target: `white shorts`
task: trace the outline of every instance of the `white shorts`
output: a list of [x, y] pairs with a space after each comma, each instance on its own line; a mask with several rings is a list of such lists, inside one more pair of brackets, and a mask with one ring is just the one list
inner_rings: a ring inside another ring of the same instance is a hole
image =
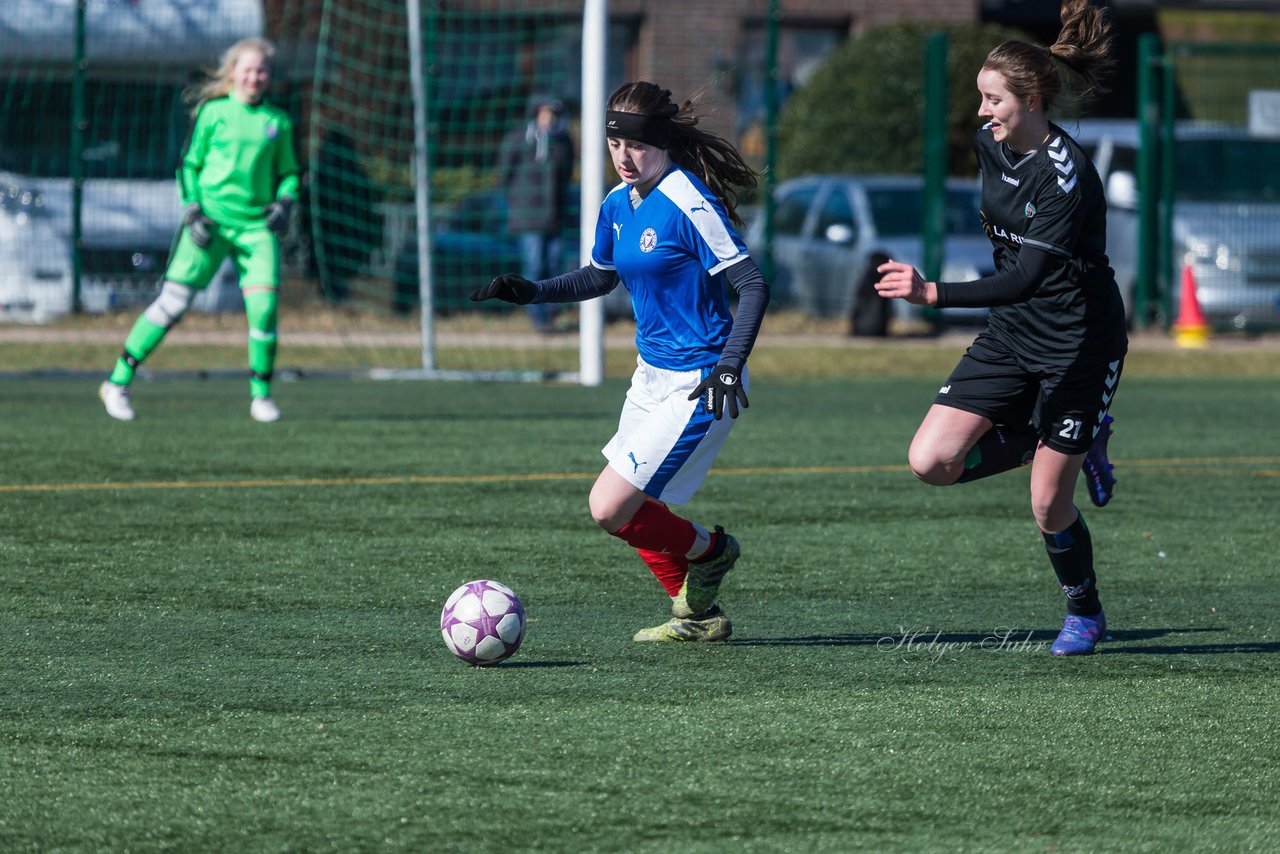
[[[620, 418], [617, 432], [602, 451], [612, 469], [635, 487], [651, 497], [676, 506], [686, 504], [701, 486], [715, 458], [736, 422], [726, 414], [718, 422], [703, 406], [704, 396], [689, 401], [689, 396], [715, 365], [699, 370], [680, 372], [656, 368], [637, 357], [637, 364]], [[749, 379], [745, 367], [741, 379], [744, 391], [749, 391]]]

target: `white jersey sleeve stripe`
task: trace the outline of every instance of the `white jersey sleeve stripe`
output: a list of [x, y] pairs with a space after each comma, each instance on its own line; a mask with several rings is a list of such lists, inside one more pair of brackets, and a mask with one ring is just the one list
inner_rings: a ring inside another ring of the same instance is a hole
[[748, 253], [743, 252], [739, 252], [734, 258], [728, 259], [721, 262], [707, 272], [713, 276], [732, 266], [742, 260], [749, 257]]
[[681, 170], [674, 170], [660, 183], [659, 188], [693, 225], [702, 239], [720, 262], [714, 269], [707, 271], [713, 274], [741, 258], [742, 253], [720, 217], [709, 202]]

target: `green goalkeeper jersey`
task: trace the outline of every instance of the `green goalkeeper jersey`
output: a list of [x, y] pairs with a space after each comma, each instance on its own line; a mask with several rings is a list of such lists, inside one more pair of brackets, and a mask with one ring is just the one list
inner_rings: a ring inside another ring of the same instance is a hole
[[267, 103], [247, 104], [228, 96], [208, 100], [199, 109], [183, 157], [178, 176], [183, 204], [199, 203], [205, 214], [221, 225], [240, 227], [262, 223], [265, 208], [279, 198], [297, 196], [299, 169], [294, 148], [292, 121], [285, 112]]

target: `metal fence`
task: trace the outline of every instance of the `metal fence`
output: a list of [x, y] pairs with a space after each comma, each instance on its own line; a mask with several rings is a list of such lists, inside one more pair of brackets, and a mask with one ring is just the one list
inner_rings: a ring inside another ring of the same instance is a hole
[[1173, 324], [1192, 309], [1186, 302], [1192, 295], [1209, 324], [1246, 330], [1280, 325], [1280, 45], [1170, 43], [1161, 47], [1152, 36], [1141, 42], [1138, 119], [1128, 140], [1116, 133], [1110, 163], [1106, 162], [1112, 231], [1126, 236], [1108, 242], [1122, 281], [1132, 275], [1136, 323]]

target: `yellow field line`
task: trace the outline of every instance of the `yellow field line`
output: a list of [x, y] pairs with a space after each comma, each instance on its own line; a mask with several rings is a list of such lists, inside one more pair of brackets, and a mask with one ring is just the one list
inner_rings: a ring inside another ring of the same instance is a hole
[[[0, 493], [185, 489], [234, 489], [300, 487], [432, 485], [566, 481], [594, 479], [598, 473], [546, 473], [471, 475], [418, 475], [371, 477], [233, 480], [225, 481], [156, 481], [32, 484], [0, 484]], [[1231, 470], [1220, 472], [1205, 471], [1206, 468], [1226, 466], [1280, 466], [1280, 457], [1267, 457], [1218, 457], [1123, 460], [1123, 466], [1153, 470], [1145, 473], [1172, 476], [1218, 474], [1229, 476], [1242, 474], [1258, 477], [1280, 477], [1280, 468], [1264, 468], [1252, 471]], [[899, 465], [849, 466], [772, 467], [738, 468], [712, 470], [711, 476], [808, 475], [851, 475], [907, 472], [907, 466]]]

